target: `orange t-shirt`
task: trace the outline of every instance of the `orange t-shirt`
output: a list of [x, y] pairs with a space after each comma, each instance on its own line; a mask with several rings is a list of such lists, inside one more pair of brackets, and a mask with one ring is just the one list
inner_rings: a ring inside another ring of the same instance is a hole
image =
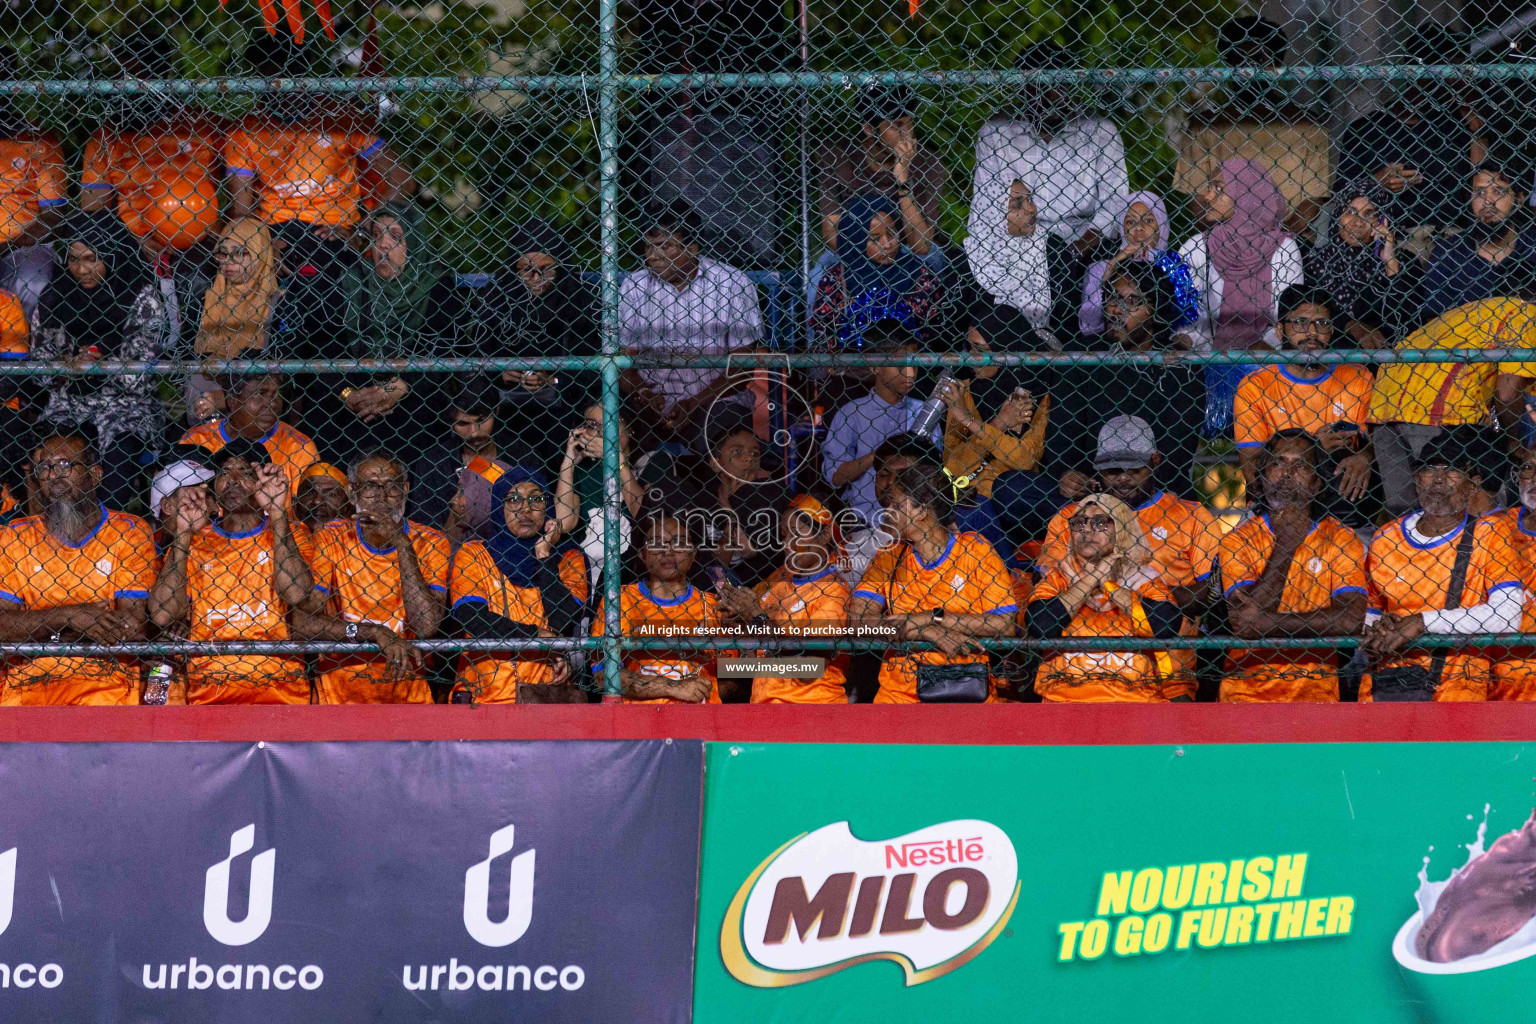
[[[448, 576], [449, 599], [454, 610], [469, 602], [483, 602], [494, 613], [519, 623], [549, 628], [540, 590], [509, 584], [483, 543], [476, 541], [462, 545], [452, 556]], [[553, 657], [527, 653], [520, 656], [483, 652], [467, 652], [460, 656], [458, 675], [453, 690], [471, 692], [478, 704], [512, 704], [517, 702], [518, 683], [542, 684], [554, 681]]]
[[[1181, 499], [1160, 491], [1156, 496], [1134, 509], [1151, 553], [1151, 565], [1167, 587], [1192, 586], [1207, 579], [1222, 535], [1220, 524], [1213, 514], [1200, 503]], [[1064, 508], [1048, 522], [1046, 539], [1037, 562], [1042, 574], [1056, 568], [1069, 552], [1070, 537], [1069, 520], [1077, 511], [1077, 503], [1071, 503]], [[1194, 695], [1196, 691], [1196, 652], [1190, 648], [1168, 651], [1173, 670], [1172, 678], [1163, 681], [1165, 693], [1169, 698]], [[1199, 620], [1186, 617], [1181, 624], [1180, 636], [1199, 636]]]
[[[1331, 647], [1229, 650], [1219, 699], [1228, 702], [1296, 701], [1326, 702], [1339, 700], [1338, 652]], [[1292, 556], [1277, 611], [1296, 614], [1318, 612], [1331, 606], [1337, 596], [1367, 593], [1364, 546], [1353, 531], [1327, 516], [1315, 525]], [[1258, 516], [1243, 523], [1222, 539], [1218, 554], [1224, 596], [1258, 582], [1274, 549], [1274, 538], [1267, 516]]]
[[[1138, 650], [1130, 651], [1053, 651], [1045, 657], [1036, 675], [1035, 688], [1043, 700], [1054, 702], [1166, 702], [1170, 697], [1152, 651]], [[1091, 597], [1072, 615], [1063, 637], [1152, 637], [1152, 630], [1144, 615], [1139, 617], [1122, 609], [1111, 600], [1107, 586]], [[1153, 567], [1144, 567], [1129, 584], [1140, 601], [1170, 601], [1172, 595]], [[1033, 590], [1031, 606], [1054, 600], [1073, 583], [1062, 567], [1053, 568]]]
[[[991, 544], [978, 533], [968, 532], [951, 536], [948, 546], [932, 564], [924, 564], [907, 543], [888, 546], [875, 555], [851, 596], [877, 601], [890, 615], [904, 615], [942, 607], [949, 614], [1003, 614], [1012, 618], [1018, 612], [1011, 575]], [[874, 700], [878, 703], [917, 703], [918, 668], [923, 665], [988, 664], [988, 654], [945, 655], [937, 650], [908, 653], [886, 652], [879, 675], [879, 689]]]
[[[187, 581], [191, 641], [222, 640], [288, 640], [287, 606], [278, 595], [274, 584], [275, 564], [273, 533], [265, 520], [256, 529], [238, 534], [227, 533], [215, 522], [193, 536], [187, 559]], [[223, 655], [188, 659], [188, 704], [310, 704], [310, 687], [302, 657], [274, 655]], [[306, 563], [314, 562], [315, 546], [308, 530], [298, 522], [289, 523], [299, 553]]]
[[[818, 574], [806, 578], [792, 577], [774, 582], [760, 598], [760, 603], [771, 624], [777, 627], [794, 626], [805, 634], [837, 639], [837, 634], [831, 630], [847, 626], [849, 588], [832, 567]], [[827, 656], [825, 675], [818, 679], [795, 679], [759, 676], [753, 682], [751, 703], [842, 704], [847, 702], [846, 679], [847, 652], [820, 650], [807, 653]]]
[[[1448, 536], [1430, 544], [1421, 544], [1408, 535], [1405, 516], [1383, 526], [1374, 536], [1369, 549], [1367, 565], [1370, 587], [1370, 607], [1375, 611], [1407, 616], [1427, 610], [1444, 610], [1457, 547], [1467, 522]], [[1491, 592], [1504, 587], [1522, 587], [1522, 566], [1504, 524], [1487, 516], [1472, 523], [1476, 539], [1459, 606], [1464, 608], [1486, 603]], [[1440, 684], [1433, 697], [1437, 701], [1477, 701], [1487, 699], [1491, 673], [1489, 652], [1475, 648], [1467, 651], [1451, 648], [1448, 653]], [[1379, 668], [1409, 665], [1431, 666], [1432, 653], [1423, 648], [1383, 662]], [[1370, 700], [1371, 684], [1369, 676], [1362, 680], [1360, 700]]]
[[229, 135], [223, 152], [227, 175], [254, 177], [261, 200], [261, 217], [272, 225], [294, 220], [347, 227], [357, 224], [362, 214], [358, 162], [368, 160], [384, 146], [383, 139], [341, 119], [323, 119], [296, 125], [283, 125], [253, 116]]
[[[290, 493], [296, 495], [303, 470], [313, 463], [320, 461], [317, 447], [309, 437], [284, 423], [278, 422], [260, 441], [268, 452], [273, 463], [283, 470], [290, 482]], [[224, 421], [220, 420], [212, 423], [200, 425], [189, 430], [177, 443], [201, 446], [211, 453], [218, 453], [231, 438], [226, 431]]]
[[[620, 617], [622, 635], [659, 640], [668, 636], [702, 636], [717, 631], [720, 625], [717, 600], [714, 594], [698, 590], [690, 585], [685, 593], [677, 598], [668, 600], [654, 597], [645, 581], [627, 585], [621, 591]], [[625, 653], [623, 665], [625, 672], [676, 679], [698, 671], [711, 681], [711, 688], [707, 703], [721, 703], [714, 666], [717, 658], [727, 652], [708, 650], [670, 652], [658, 650], [638, 650]], [[599, 601], [591, 629], [592, 636], [604, 635], [605, 601]], [[680, 703], [671, 698], [643, 700], [625, 698], [625, 703], [648, 704]], [[605, 666], [600, 657], [593, 666], [594, 672], [601, 674]]]
[[[38, 610], [99, 602], [115, 608], [121, 600], [146, 600], [157, 576], [152, 530], [141, 518], [103, 508], [100, 524], [77, 545], [62, 544], [48, 530], [43, 517], [21, 518], [0, 534], [0, 599], [20, 608]], [[131, 657], [39, 657], [7, 660], [4, 691], [0, 695], [0, 705], [118, 705], [139, 703], [139, 663]]]
[[66, 165], [58, 141], [46, 136], [35, 136], [0, 141], [0, 241], [9, 242], [21, 236], [36, 218], [39, 210], [66, 205], [68, 193]]
[[[20, 298], [10, 290], [0, 289], [0, 359], [11, 360], [27, 360], [30, 354], [29, 324]], [[19, 399], [12, 399], [9, 406], [14, 410], [19, 409]]]
[[1239, 448], [1259, 448], [1282, 429], [1301, 429], [1313, 434], [1340, 425], [1346, 425], [1364, 433], [1375, 378], [1367, 368], [1353, 364], [1338, 364], [1329, 367], [1326, 373], [1314, 378], [1296, 377], [1286, 365], [1270, 365], [1251, 372], [1239, 383], [1234, 402], [1234, 437]]
[[154, 228], [158, 219], [164, 217], [162, 203], [174, 201], [179, 205], [175, 225], [184, 232], [177, 245], [184, 248], [205, 237], [218, 220], [216, 180], [225, 135], [217, 123], [201, 120], [158, 124], [141, 133], [120, 133], [101, 128], [89, 139], [84, 154], [81, 187], [88, 190], [118, 190], [118, 216], [135, 235], [144, 236]]
[[[327, 525], [315, 535], [315, 552], [311, 564], [315, 586], [329, 594], [327, 611], [346, 622], [379, 624], [409, 638], [416, 635], [406, 628], [406, 613], [396, 549], [374, 549], [366, 543], [355, 520], [338, 520]], [[391, 683], [385, 661], [378, 655], [319, 656], [317, 686], [319, 703], [432, 703], [431, 689], [424, 678], [413, 678]], [[446, 595], [450, 544], [439, 531], [408, 521], [404, 528], [426, 585], [440, 595]]]
[[[1536, 633], [1536, 515], [1526, 516], [1533, 524], [1529, 528], [1521, 519], [1521, 508], [1517, 506], [1489, 514], [1486, 518], [1502, 526], [1519, 562], [1519, 576], [1525, 589], [1525, 602], [1521, 626], [1521, 633]], [[1536, 700], [1536, 647], [1520, 646], [1489, 651], [1494, 660], [1489, 700]]]

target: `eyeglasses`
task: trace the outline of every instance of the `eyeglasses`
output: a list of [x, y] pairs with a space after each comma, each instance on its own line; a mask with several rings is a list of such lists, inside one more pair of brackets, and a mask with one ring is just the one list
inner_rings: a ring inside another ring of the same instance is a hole
[[600, 434], [603, 428], [602, 421], [588, 418], [583, 420], [581, 425], [581, 429], [596, 432]]
[[553, 279], [557, 276], [559, 268], [558, 263], [544, 266], [520, 262], [517, 266], [517, 273], [524, 278], [538, 278], [548, 280]]
[[1069, 520], [1069, 528], [1074, 531], [1085, 532], [1108, 532], [1114, 530], [1115, 522], [1112, 517], [1105, 515], [1098, 516], [1077, 516]]
[[509, 495], [505, 501], [506, 506], [514, 509], [521, 508], [533, 509], [545, 507], [549, 501], [545, 496], [541, 494], [533, 496]]
[[71, 474], [74, 470], [89, 467], [85, 462], [63, 459], [37, 463], [34, 467], [34, 475], [40, 478], [53, 475], [64, 476]]
[[1288, 318], [1282, 322], [1300, 332], [1314, 330], [1323, 333], [1332, 332], [1334, 325], [1330, 318], [1301, 318]]
[[385, 482], [371, 481], [356, 483], [355, 490], [359, 496], [383, 493], [395, 496], [403, 495], [406, 491], [406, 485], [400, 481], [389, 481]]
[[218, 260], [225, 261], [233, 261], [246, 258], [249, 254], [247, 250], [243, 247], [224, 247], [222, 246], [215, 250], [215, 256]]

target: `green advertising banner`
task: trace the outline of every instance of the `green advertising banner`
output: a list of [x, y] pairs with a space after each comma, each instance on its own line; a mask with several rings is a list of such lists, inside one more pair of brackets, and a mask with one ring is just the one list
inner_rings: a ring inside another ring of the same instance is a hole
[[1536, 761], [1520, 743], [1034, 747], [714, 744], [708, 752], [694, 1020], [702, 1024], [767, 1022], [1104, 1021], [1132, 1012], [1138, 1024], [1305, 1022], [1384, 1024], [1525, 1020], [1536, 985], [1536, 841]]

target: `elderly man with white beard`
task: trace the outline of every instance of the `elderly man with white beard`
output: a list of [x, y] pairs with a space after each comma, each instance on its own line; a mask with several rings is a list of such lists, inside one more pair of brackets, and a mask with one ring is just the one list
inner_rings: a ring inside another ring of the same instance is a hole
[[295, 636], [314, 639], [363, 641], [378, 644], [381, 654], [325, 655], [318, 660], [318, 692], [320, 703], [432, 703], [430, 688], [422, 674], [420, 653], [409, 641], [435, 635], [445, 612], [450, 545], [443, 533], [405, 518], [409, 486], [405, 464], [389, 452], [375, 451], [353, 463], [349, 475], [356, 513], [354, 518], [332, 522], [318, 532], [312, 568], [316, 589], [328, 595], [323, 614], [295, 613]]

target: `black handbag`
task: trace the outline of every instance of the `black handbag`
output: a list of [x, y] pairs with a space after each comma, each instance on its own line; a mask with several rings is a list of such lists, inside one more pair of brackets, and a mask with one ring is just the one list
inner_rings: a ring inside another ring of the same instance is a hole
[[[1374, 672], [1372, 678], [1372, 700], [1376, 702], [1421, 702], [1432, 701], [1440, 683], [1449, 651], [1447, 647], [1438, 647], [1432, 657], [1430, 666], [1410, 665], [1391, 667]], [[1475, 520], [1469, 519], [1457, 547], [1456, 555], [1448, 585], [1445, 610], [1453, 610], [1460, 607], [1475, 542]]]
[[919, 665], [917, 672], [917, 693], [920, 703], [984, 703], [990, 695], [989, 672], [989, 662], [955, 665]]

